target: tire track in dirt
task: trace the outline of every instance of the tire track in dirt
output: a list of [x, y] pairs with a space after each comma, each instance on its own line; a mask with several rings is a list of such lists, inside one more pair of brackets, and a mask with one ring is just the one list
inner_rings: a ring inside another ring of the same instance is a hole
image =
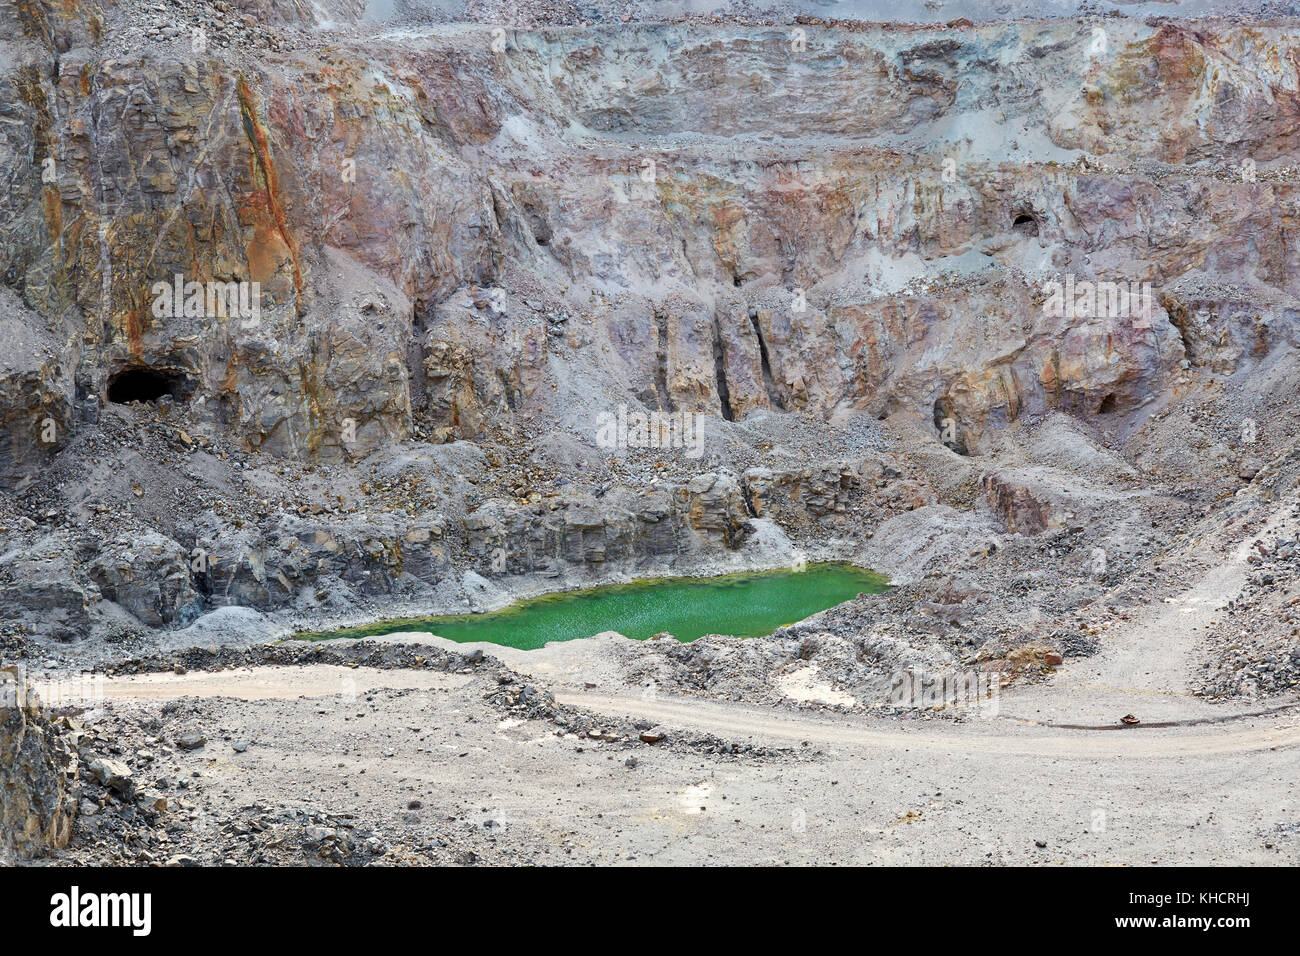
[[1033, 733], [1024, 725], [1004, 724], [1006, 733], [982, 733], [965, 724], [953, 724], [941, 731], [930, 725], [924, 732], [899, 724], [893, 727], [850, 716], [829, 720], [766, 712], [742, 705], [682, 699], [644, 700], [638, 697], [575, 692], [556, 694], [559, 703], [608, 715], [652, 720], [671, 728], [690, 728], [727, 738], [750, 737], [769, 742], [804, 742], [868, 750], [921, 750], [1090, 758], [1149, 758], [1240, 753], [1300, 745], [1300, 716], [1249, 719], [1268, 725], [1198, 733], [1181, 726], [1170, 728], [1125, 728], [1129, 733], [1099, 735], [1086, 729], [1051, 728], [1051, 733]]
[[385, 669], [324, 664], [299, 666], [274, 666], [221, 671], [193, 671], [185, 674], [157, 673], [106, 679], [100, 687], [104, 698], [113, 700], [229, 697], [246, 700], [289, 699], [363, 693], [373, 689], [449, 689], [459, 687], [471, 680], [469, 676], [422, 670]]

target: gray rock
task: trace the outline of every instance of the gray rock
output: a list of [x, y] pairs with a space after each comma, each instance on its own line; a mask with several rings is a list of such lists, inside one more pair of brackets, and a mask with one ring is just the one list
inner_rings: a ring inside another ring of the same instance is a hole
[[131, 797], [135, 791], [135, 784], [132, 771], [125, 763], [111, 758], [98, 758], [91, 763], [88, 769], [92, 778], [109, 789], [125, 797]]
[[75, 773], [76, 757], [23, 687], [16, 688], [5, 679], [11, 674], [21, 680], [16, 668], [0, 669], [0, 861], [12, 853], [25, 857], [66, 846], [70, 838], [77, 805]]
[[328, 827], [312, 825], [305, 828], [303, 836], [304, 844], [308, 846], [315, 846], [332, 839], [336, 836], [336, 830]]

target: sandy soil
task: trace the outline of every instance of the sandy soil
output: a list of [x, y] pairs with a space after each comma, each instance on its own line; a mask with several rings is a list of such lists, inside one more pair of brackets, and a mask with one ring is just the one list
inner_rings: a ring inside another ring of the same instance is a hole
[[[107, 692], [122, 706], [153, 706], [162, 692], [227, 694], [197, 702], [198, 720], [252, 743], [243, 754], [212, 740], [203, 750], [178, 756], [178, 769], [196, 768], [203, 774], [188, 796], [201, 806], [263, 804], [352, 814], [379, 827], [390, 843], [419, 846], [426, 812], [404, 809], [413, 798], [467, 827], [492, 834], [482, 859], [546, 862], [739, 863], [1218, 863], [1293, 864], [1300, 858], [1295, 785], [1300, 764], [1300, 716], [1290, 713], [1211, 726], [1084, 731], [1028, 726], [1010, 718], [910, 726], [867, 718], [781, 714], [740, 704], [574, 691], [559, 698], [591, 713], [647, 717], [679, 737], [699, 728], [725, 738], [792, 749], [778, 759], [713, 759], [660, 744], [604, 743], [562, 734], [547, 722], [500, 720], [484, 713], [474, 682], [435, 681], [417, 691], [377, 691], [358, 698], [301, 696], [341, 679], [335, 668], [312, 668], [293, 675], [277, 673], [256, 683], [243, 674], [191, 675], [111, 682]], [[374, 680], [401, 683], [400, 672], [383, 672]]]

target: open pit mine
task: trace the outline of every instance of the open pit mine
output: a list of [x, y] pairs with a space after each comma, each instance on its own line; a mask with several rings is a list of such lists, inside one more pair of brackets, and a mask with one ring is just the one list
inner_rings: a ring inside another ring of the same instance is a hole
[[0, 861], [26, 867], [515, 865], [1297, 865], [1300, 855], [1300, 8], [1285, 3], [912, 0], [3, 0], [0, 20]]

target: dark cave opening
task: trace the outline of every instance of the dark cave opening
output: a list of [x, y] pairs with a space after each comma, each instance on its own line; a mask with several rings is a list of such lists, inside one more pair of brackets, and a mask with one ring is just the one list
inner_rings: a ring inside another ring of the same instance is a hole
[[176, 399], [183, 399], [186, 392], [184, 378], [179, 374], [142, 367], [131, 367], [118, 372], [110, 381], [108, 388], [108, 399], [110, 403], [123, 404], [134, 402], [157, 402], [164, 396], [169, 395]]
[[1013, 231], [1028, 236], [1036, 237], [1039, 233], [1039, 226], [1037, 221], [1033, 216], [1026, 213], [1021, 213], [1015, 217], [1012, 226]]
[[968, 456], [969, 452], [964, 437], [960, 431], [950, 403], [946, 398], [940, 398], [934, 403], [932, 412], [934, 425], [939, 434], [941, 442], [952, 451], [963, 456]]

